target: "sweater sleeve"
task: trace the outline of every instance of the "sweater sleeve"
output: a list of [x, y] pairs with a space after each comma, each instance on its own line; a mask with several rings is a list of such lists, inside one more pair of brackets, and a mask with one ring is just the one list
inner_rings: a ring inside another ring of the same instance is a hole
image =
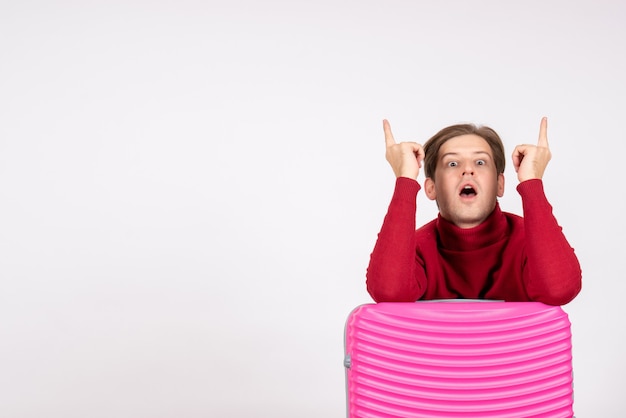
[[522, 198], [527, 258], [524, 279], [527, 292], [531, 300], [537, 301], [552, 305], [563, 305], [571, 301], [580, 292], [582, 283], [582, 275], [580, 266], [577, 256], [565, 237], [552, 212], [552, 207], [546, 199], [542, 180], [536, 179], [523, 182], [518, 185], [517, 189]]
[[416, 201], [417, 193], [421, 188], [418, 182], [410, 178], [399, 177], [396, 181], [394, 192], [371, 256], [366, 276], [367, 289], [369, 293], [376, 302], [414, 302], [422, 295], [424, 286], [419, 284], [415, 277], [414, 272], [416, 267], [414, 238], [416, 223]]

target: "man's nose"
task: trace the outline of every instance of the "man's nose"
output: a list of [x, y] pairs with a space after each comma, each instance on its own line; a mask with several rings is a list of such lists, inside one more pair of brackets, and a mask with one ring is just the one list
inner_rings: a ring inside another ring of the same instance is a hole
[[469, 163], [465, 163], [463, 167], [463, 175], [473, 175], [474, 173], [474, 167], [471, 163], [467, 162]]

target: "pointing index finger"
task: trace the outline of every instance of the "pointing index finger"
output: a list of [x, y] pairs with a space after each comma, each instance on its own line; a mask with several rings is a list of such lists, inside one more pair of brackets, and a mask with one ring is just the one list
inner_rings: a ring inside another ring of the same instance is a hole
[[548, 143], [547, 134], [547, 117], [543, 117], [541, 120], [540, 127], [539, 137], [537, 145], [541, 147], [545, 147], [547, 148], [549, 147]]
[[389, 147], [396, 144], [395, 140], [392, 133], [390, 125], [387, 119], [383, 119], [383, 127], [385, 139], [386, 146]]

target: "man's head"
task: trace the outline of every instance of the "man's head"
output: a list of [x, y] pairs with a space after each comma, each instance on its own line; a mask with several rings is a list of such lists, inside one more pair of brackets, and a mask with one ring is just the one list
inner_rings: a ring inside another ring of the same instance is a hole
[[502, 197], [504, 190], [504, 174], [505, 164], [504, 149], [501, 139], [493, 129], [487, 127], [468, 124], [460, 124], [444, 128], [425, 143], [424, 148], [425, 155], [424, 168], [426, 177], [425, 186], [426, 195], [432, 200], [436, 200], [442, 217], [462, 228], [469, 228], [479, 225], [491, 214], [496, 205], [497, 197]]

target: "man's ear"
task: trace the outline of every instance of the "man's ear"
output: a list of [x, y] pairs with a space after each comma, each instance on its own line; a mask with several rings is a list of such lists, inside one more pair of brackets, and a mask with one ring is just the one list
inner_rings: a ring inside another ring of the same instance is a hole
[[434, 181], [429, 177], [425, 178], [424, 186], [424, 190], [427, 197], [431, 200], [436, 200], [436, 190]]
[[505, 185], [505, 180], [504, 175], [505, 174], [501, 173], [499, 175], [498, 173], [497, 186], [497, 195], [498, 197], [502, 197], [504, 193]]

